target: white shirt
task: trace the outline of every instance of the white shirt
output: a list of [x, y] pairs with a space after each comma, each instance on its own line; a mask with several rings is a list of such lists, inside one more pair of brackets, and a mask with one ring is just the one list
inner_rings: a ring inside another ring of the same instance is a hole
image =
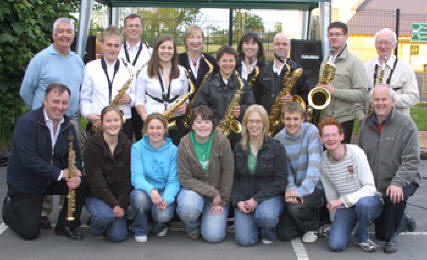
[[[395, 106], [396, 110], [404, 114], [409, 115], [409, 108], [415, 105], [419, 102], [419, 91], [417, 82], [415, 74], [409, 64], [402, 59], [398, 59], [396, 66], [390, 79], [390, 85], [397, 92]], [[377, 78], [380, 73], [380, 65], [379, 58], [377, 57], [372, 59], [365, 64], [365, 68], [368, 76], [369, 88], [373, 88], [374, 84], [375, 65], [378, 64]], [[382, 83], [386, 83], [387, 79], [388, 79], [396, 59], [396, 55], [392, 55], [386, 63], [383, 80]]]
[[135, 46], [131, 47], [129, 43], [126, 43], [126, 45], [129, 56], [130, 61], [129, 62], [127, 61], [125, 52], [124, 48], [124, 44], [123, 43], [119, 56], [120, 61], [124, 60], [128, 64], [133, 66], [135, 70], [134, 72], [135, 74], [137, 70], [140, 70], [143, 66], [147, 64], [151, 57], [152, 52], [152, 48], [147, 48], [146, 44], [142, 44], [142, 48], [134, 67], [132, 64], [135, 59], [137, 53], [139, 49], [140, 43], [139, 41]]
[[188, 63], [190, 66], [192, 73], [194, 77], [194, 79], [197, 79], [197, 74], [200, 64], [200, 58], [201, 60], [200, 56], [197, 60], [196, 66], [194, 66], [194, 65], [190, 56], [190, 55], [187, 54], [188, 62]]
[[279, 76], [280, 76], [280, 74], [284, 66], [284, 62], [283, 64], [282, 62], [278, 70], [276, 67], [276, 60], [274, 60], [273, 63], [273, 72]]
[[[241, 68], [242, 66], [241, 73], [241, 78], [247, 80], [248, 78], [248, 74], [249, 74], [246, 68], [246, 66], [244, 62], [245, 61], [241, 61]], [[257, 64], [257, 60], [256, 60], [251, 64], [254, 69]]]
[[[136, 97], [136, 101], [135, 105], [144, 105], [146, 109], [148, 115], [155, 112], [159, 113], [163, 113], [165, 110], [165, 105], [167, 109], [173, 104], [182, 98], [188, 91], [189, 85], [188, 80], [185, 74], [185, 68], [178, 65], [180, 73], [178, 78], [171, 80], [170, 85], [170, 99], [179, 96], [172, 102], [160, 102], [152, 98], [153, 97], [160, 100], [163, 100], [162, 93], [162, 88], [159, 81], [157, 77], [153, 78], [148, 77], [147, 68], [146, 66], [139, 75], [137, 79]], [[165, 94], [168, 93], [167, 86], [164, 86]]]
[[[101, 64], [101, 58], [88, 63], [85, 68], [84, 78], [81, 89], [80, 106], [81, 113], [86, 119], [88, 114], [92, 113], [98, 115], [100, 115], [103, 108], [109, 104], [109, 92], [108, 81]], [[121, 89], [131, 76], [130, 76], [128, 68], [121, 62], [120, 63], [119, 69], [116, 74], [112, 86], [111, 102], [120, 90]], [[135, 79], [131, 83], [129, 89], [125, 92], [130, 95], [131, 103], [126, 105], [121, 105], [120, 107], [127, 119], [131, 119], [131, 108], [135, 103]], [[111, 81], [113, 79], [114, 69], [114, 65], [107, 66], [107, 72]]]
[[[51, 141], [52, 149], [51, 149], [53, 154], [55, 144], [56, 144], [58, 136], [60, 132], [62, 123], [64, 122], [64, 118], [61, 119], [55, 132], [53, 120], [49, 119], [47, 113], [45, 109], [43, 109], [43, 113], [46, 124], [50, 132]], [[62, 178], [63, 174], [63, 170], [61, 170], [59, 175], [57, 181], [60, 181]]]

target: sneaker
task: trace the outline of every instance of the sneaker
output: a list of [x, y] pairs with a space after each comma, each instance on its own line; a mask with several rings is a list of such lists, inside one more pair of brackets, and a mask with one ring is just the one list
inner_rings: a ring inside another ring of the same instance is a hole
[[135, 235], [135, 241], [140, 243], [144, 243], [147, 242], [147, 235]]
[[157, 233], [158, 238], [159, 237], [163, 237], [167, 235], [169, 229], [168, 227], [164, 227], [161, 231]]
[[397, 243], [393, 241], [388, 241], [390, 242], [385, 242], [384, 251], [386, 253], [395, 253], [397, 251], [398, 247], [397, 248]]
[[186, 236], [192, 239], [198, 239], [200, 236], [200, 232], [198, 230], [194, 230], [196, 231], [189, 232], [185, 235], [188, 235]]
[[331, 228], [330, 224], [324, 224], [326, 225], [322, 225], [319, 229], [319, 235], [317, 236], [322, 237], [328, 237], [330, 233], [330, 226]]
[[355, 242], [357, 246], [361, 248], [364, 252], [375, 252], [377, 248], [377, 245], [371, 240], [369, 239], [363, 242]]
[[305, 233], [302, 237], [302, 241], [305, 243], [313, 243], [317, 241], [318, 240], [318, 236], [316, 232], [314, 231], [309, 231]]
[[261, 244], [269, 244], [273, 243], [273, 241], [269, 239], [265, 238], [262, 238], [261, 242], [263, 243]]

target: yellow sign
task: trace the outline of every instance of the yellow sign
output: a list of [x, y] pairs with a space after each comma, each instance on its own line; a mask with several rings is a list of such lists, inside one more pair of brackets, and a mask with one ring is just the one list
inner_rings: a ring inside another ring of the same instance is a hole
[[419, 55], [419, 45], [411, 45], [410, 48], [410, 54], [413, 55]]

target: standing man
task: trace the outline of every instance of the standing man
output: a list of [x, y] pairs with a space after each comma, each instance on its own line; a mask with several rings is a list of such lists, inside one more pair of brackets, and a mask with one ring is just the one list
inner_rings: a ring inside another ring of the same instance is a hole
[[339, 22], [332, 22], [328, 28], [328, 34], [329, 44], [332, 50], [331, 54], [326, 58], [327, 62], [331, 57], [331, 62], [335, 64], [336, 68], [335, 78], [329, 85], [317, 85], [328, 90], [331, 95], [330, 105], [320, 111], [320, 120], [326, 117], [335, 117], [342, 125], [344, 129], [345, 143], [350, 143], [352, 135], [354, 120], [356, 116], [356, 103], [362, 103], [366, 102], [368, 94], [368, 81], [363, 64], [359, 59], [349, 52], [346, 42], [348, 37], [348, 30], [346, 24]]
[[[142, 42], [141, 37], [143, 31], [142, 26], [142, 19], [139, 15], [135, 14], [129, 14], [124, 20], [125, 41], [124, 42], [119, 55], [119, 59], [125, 61], [128, 65], [132, 65], [134, 69], [135, 73], [140, 70], [149, 61], [151, 57], [152, 49]], [[133, 129], [136, 141], [140, 140], [142, 137], [141, 129], [142, 131], [143, 122], [140, 117], [136, 112], [135, 108], [133, 106], [131, 110], [132, 114]]]
[[[373, 88], [375, 84], [387, 84], [391, 86], [396, 93], [395, 99], [396, 97], [395, 107], [396, 111], [409, 116], [409, 108], [417, 104], [419, 100], [419, 90], [415, 74], [408, 63], [403, 60], [398, 59], [394, 54], [392, 54], [397, 44], [397, 40], [396, 33], [388, 28], [383, 28], [375, 34], [375, 46], [378, 56], [367, 62], [365, 66], [368, 77], [369, 85], [369, 89]], [[368, 102], [366, 103], [364, 114], [367, 116]]]
[[[47, 86], [52, 83], [58, 83], [63, 84], [70, 89], [71, 94], [66, 113], [75, 127], [78, 138], [80, 137], [80, 123], [79, 119], [80, 97], [80, 87], [83, 79], [84, 63], [80, 57], [71, 51], [70, 47], [74, 40], [74, 23], [72, 19], [66, 18], [58, 18], [54, 23], [52, 32], [53, 44], [38, 53], [30, 62], [26, 70], [25, 75], [20, 88], [20, 95], [27, 106], [33, 110], [40, 108], [43, 102]], [[43, 208], [40, 220], [43, 229], [51, 228], [48, 216], [52, 211], [52, 197], [47, 195], [44, 199]]]
[[381, 84], [370, 91], [370, 100], [375, 112], [368, 116], [359, 136], [359, 142], [360, 146], [365, 152], [368, 158], [370, 166], [373, 172], [377, 189], [383, 196], [385, 204], [382, 213], [375, 222], [375, 234], [378, 239], [385, 241], [384, 251], [387, 253], [393, 253], [397, 251], [397, 243], [395, 239], [397, 235], [399, 226], [402, 220], [407, 200], [418, 188], [421, 177], [418, 170], [420, 159], [418, 140], [418, 131], [413, 121], [408, 117], [398, 112], [394, 107], [396, 100], [396, 93], [390, 86]]
[[[273, 40], [273, 46], [274, 60], [265, 66], [258, 81], [261, 88], [260, 104], [269, 112], [275, 101], [276, 97], [281, 90], [284, 83], [283, 80], [283, 76], [287, 69], [284, 63], [286, 62], [292, 71], [301, 67], [301, 66], [287, 56], [291, 46], [290, 39], [283, 33], [277, 33]], [[306, 78], [303, 73], [303, 75], [291, 90], [290, 93], [280, 98], [283, 103], [288, 103], [292, 101], [292, 95], [300, 95], [307, 103], [307, 96], [310, 89]]]
[[[23, 115], [18, 121], [14, 130], [12, 155], [9, 160], [7, 171], [7, 178], [8, 192], [3, 205], [2, 215], [5, 223], [22, 238], [30, 240], [35, 239], [40, 231], [40, 216], [44, 194], [55, 194], [66, 195], [70, 189], [75, 189], [75, 209], [73, 222], [66, 219], [68, 204], [68, 198], [66, 197], [55, 228], [55, 234], [67, 236], [76, 240], [82, 240], [82, 235], [76, 229], [80, 223], [80, 215], [86, 194], [86, 181], [80, 172], [82, 168], [78, 142], [75, 129], [68, 117], [63, 115], [67, 109], [70, 96], [70, 91], [65, 85], [53, 83], [47, 87], [42, 106]], [[73, 137], [73, 148], [75, 152], [75, 165], [69, 165], [70, 137]], [[69, 179], [69, 174], [71, 167], [75, 170], [75, 177]]]

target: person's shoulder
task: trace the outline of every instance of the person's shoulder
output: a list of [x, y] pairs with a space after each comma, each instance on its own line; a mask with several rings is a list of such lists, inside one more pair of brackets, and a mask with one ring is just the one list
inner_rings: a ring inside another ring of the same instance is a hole
[[70, 55], [74, 60], [75, 58], [75, 61], [79, 63], [79, 64], [83, 66], [84, 64], [83, 60], [82, 60], [81, 56], [72, 51], [70, 51]]
[[89, 62], [85, 65], [85, 69], [88, 70], [92, 70], [98, 67], [102, 68], [101, 65], [101, 59], [96, 59], [94, 60], [93, 60]]

